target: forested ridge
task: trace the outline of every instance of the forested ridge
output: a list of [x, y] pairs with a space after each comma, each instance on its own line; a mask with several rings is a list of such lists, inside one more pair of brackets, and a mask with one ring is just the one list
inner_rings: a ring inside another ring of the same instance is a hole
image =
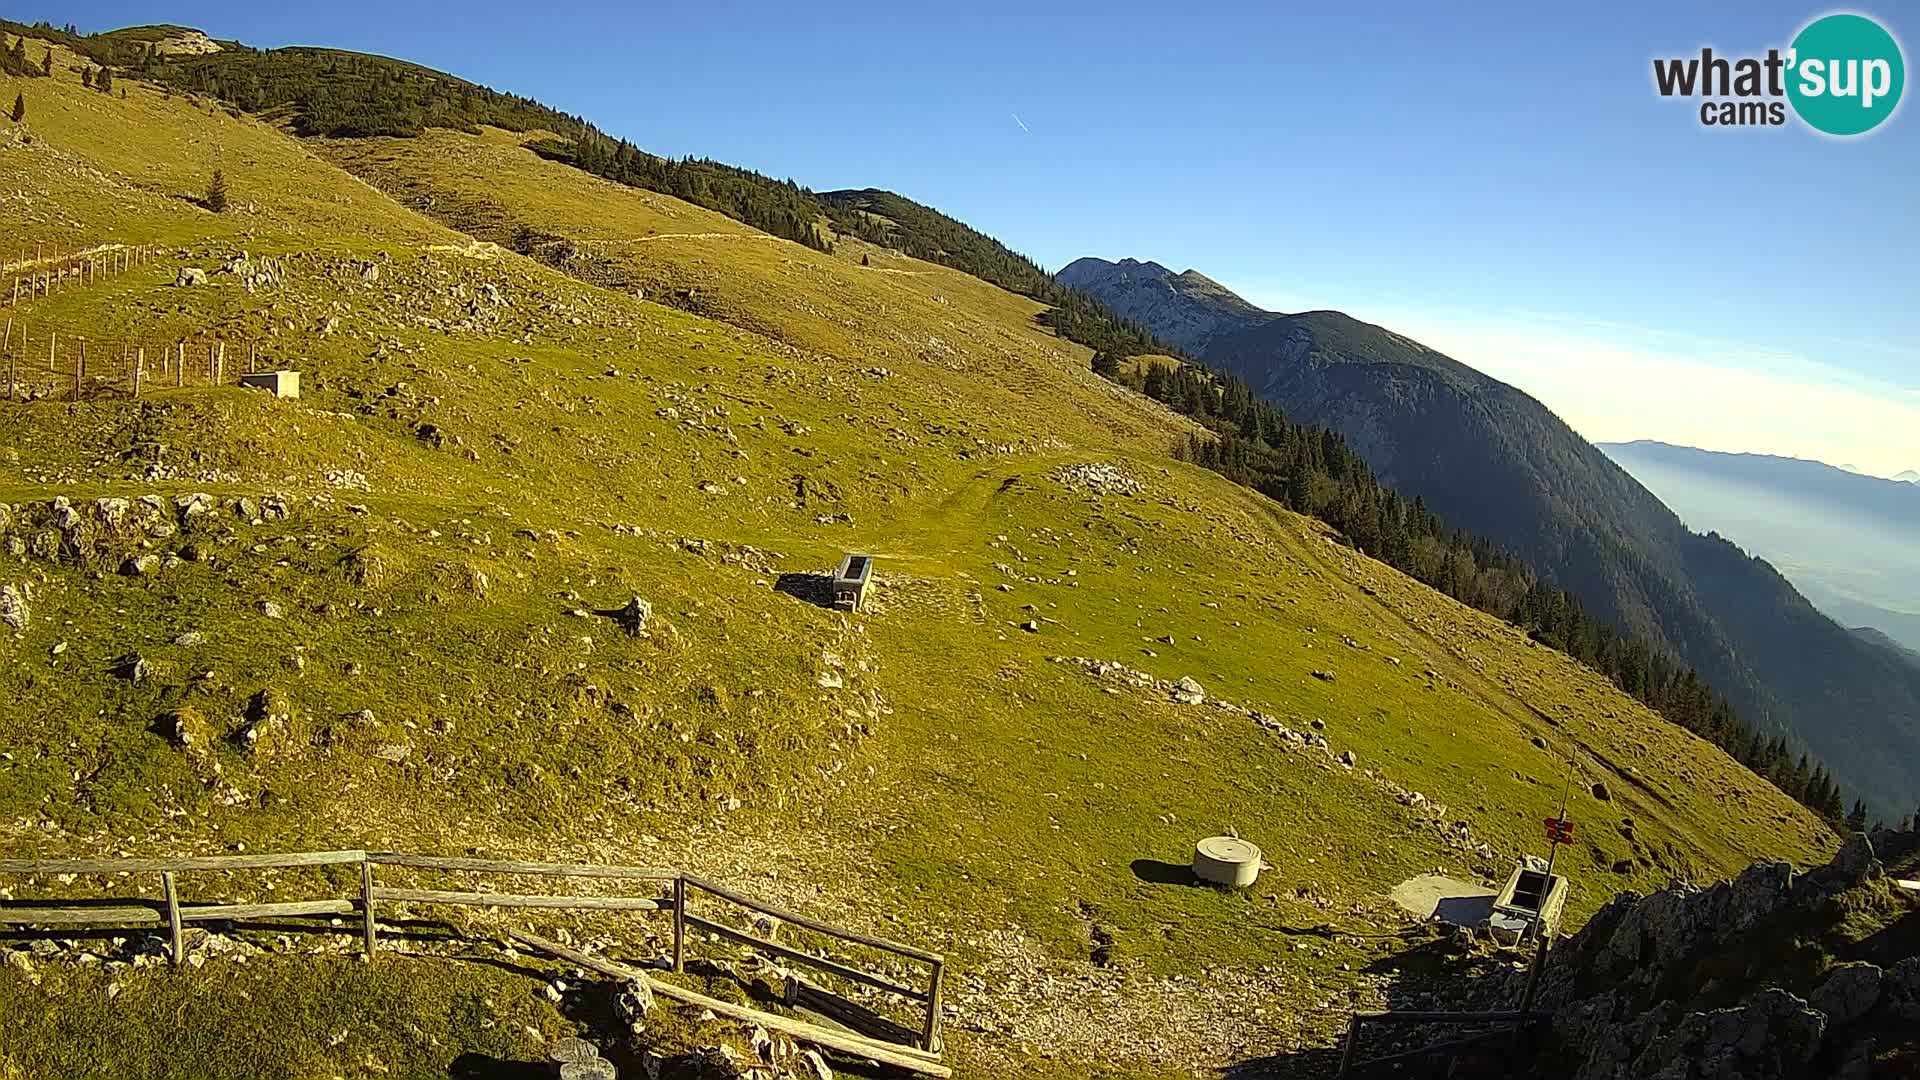
[[[558, 137], [534, 143], [535, 152], [618, 182], [671, 195], [818, 250], [831, 250], [834, 234], [852, 236], [959, 270], [1050, 306], [1039, 318], [1063, 337], [1095, 350], [1095, 370], [1195, 418], [1215, 434], [1174, 448], [1176, 454], [1334, 526], [1357, 548], [1476, 608], [1501, 617], [1596, 669], [1673, 722], [1711, 740], [1789, 794], [1836, 824], [1847, 816], [1839, 788], [1826, 770], [1779, 736], [1768, 738], [1743, 721], [1724, 697], [1669, 655], [1590, 616], [1574, 596], [1543, 581], [1525, 563], [1489, 542], [1463, 533], [1376, 481], [1365, 461], [1333, 430], [1293, 423], [1241, 381], [1204, 366], [997, 241], [937, 211], [890, 192], [869, 190], [816, 193], [794, 183], [705, 159], [663, 159], [600, 131], [580, 117], [398, 60], [327, 49], [228, 50], [197, 56], [165, 56], [152, 49], [152, 27], [63, 41], [107, 66], [191, 93], [208, 93], [244, 110], [282, 116], [309, 137], [413, 136], [430, 127], [472, 131], [483, 124], [515, 131], [547, 131]], [[1173, 355], [1181, 365], [1124, 374], [1120, 359], [1148, 353]]]

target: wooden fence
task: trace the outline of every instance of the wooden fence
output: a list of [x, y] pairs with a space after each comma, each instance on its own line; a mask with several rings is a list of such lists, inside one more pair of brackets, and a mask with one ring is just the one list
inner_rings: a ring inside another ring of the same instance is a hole
[[[685, 973], [689, 930], [717, 937], [903, 998], [924, 1008], [924, 1020], [918, 1032], [881, 1022], [867, 1027], [894, 1037], [852, 1034], [721, 1002], [602, 959], [578, 953], [528, 933], [507, 929], [507, 937], [621, 979], [645, 979], [661, 995], [755, 1022], [822, 1045], [940, 1077], [951, 1073], [939, 1064], [944, 960], [940, 955], [878, 937], [841, 929], [755, 900], [707, 880], [672, 869], [503, 860], [344, 850], [300, 853], [163, 858], [0, 859], [0, 875], [157, 875], [159, 896], [108, 897], [86, 904], [14, 900], [0, 902], [0, 926], [143, 926], [166, 930], [173, 964], [186, 963], [185, 926], [202, 922], [359, 915], [363, 949], [370, 962], [379, 954], [378, 906], [385, 903], [603, 912], [672, 912], [672, 968]], [[357, 866], [357, 886], [349, 896], [254, 903], [192, 903], [182, 899], [179, 876], [192, 873]], [[928, 966], [924, 989], [726, 924], [688, 909], [694, 896], [704, 896], [843, 943], [860, 946]], [[585, 896], [397, 887], [379, 884], [376, 871], [382, 867], [438, 872], [655, 882], [672, 890], [655, 896]], [[864, 1006], [835, 997], [841, 1008], [865, 1013]]]
[[30, 253], [24, 251], [0, 259], [0, 284], [10, 285], [0, 296], [6, 307], [17, 308], [27, 302], [77, 286], [88, 285], [156, 262], [160, 249], [151, 245], [100, 244], [75, 249], [41, 243]]
[[201, 335], [171, 338], [78, 334], [69, 329], [10, 315], [0, 317], [0, 377], [6, 392], [0, 400], [82, 400], [104, 396], [138, 397], [155, 389], [227, 385], [252, 372], [274, 370], [285, 365], [260, 343]]

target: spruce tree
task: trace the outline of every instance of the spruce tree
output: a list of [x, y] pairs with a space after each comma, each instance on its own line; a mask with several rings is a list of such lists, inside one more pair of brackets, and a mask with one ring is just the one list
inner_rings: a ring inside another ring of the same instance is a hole
[[41, 67], [41, 73], [43, 77], [51, 77], [52, 73], [52, 58], [50, 48], [43, 55]]
[[111, 93], [112, 87], [112, 78], [110, 69], [101, 68], [96, 76], [94, 85], [96, 89], [104, 93]]
[[12, 122], [19, 123], [23, 121], [26, 113], [26, 109], [23, 94], [17, 94], [11, 113]]
[[94, 82], [92, 69], [88, 68], [83, 68], [82, 75], [83, 87], [91, 88]]
[[1868, 812], [1863, 800], [1856, 800], [1853, 809], [1846, 817], [1846, 827], [1851, 832], [1865, 831], [1868, 820]]
[[228, 189], [222, 170], [216, 168], [212, 174], [205, 201], [206, 208], [215, 213], [224, 212], [228, 206]]

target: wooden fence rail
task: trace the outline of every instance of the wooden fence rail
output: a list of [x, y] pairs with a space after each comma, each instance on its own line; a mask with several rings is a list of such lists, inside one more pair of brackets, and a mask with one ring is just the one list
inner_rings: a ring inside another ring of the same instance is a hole
[[[940, 955], [886, 939], [839, 928], [750, 898], [707, 880], [672, 869], [420, 855], [354, 850], [161, 858], [0, 859], [0, 875], [159, 875], [160, 897], [112, 897], [92, 904], [0, 901], [0, 926], [165, 926], [174, 964], [185, 963], [184, 930], [189, 923], [284, 917], [330, 917], [361, 913], [364, 951], [371, 962], [378, 954], [377, 906], [381, 902], [591, 912], [672, 912], [674, 921], [672, 967], [677, 974], [685, 971], [687, 929], [703, 932], [891, 994], [925, 1009], [916, 1045], [852, 1037], [853, 1041], [892, 1048], [925, 1066], [939, 1054], [944, 960]], [[358, 867], [358, 888], [352, 897], [249, 903], [187, 903], [180, 898], [179, 874], [328, 867]], [[929, 965], [925, 990], [687, 911], [690, 891], [841, 941]], [[467, 873], [672, 883], [666, 896], [578, 896], [380, 886], [376, 879], [376, 867]], [[687, 1000], [679, 988], [656, 982], [663, 994]], [[729, 1006], [773, 1027], [770, 1015]], [[825, 1047], [847, 1049], [844, 1044], [814, 1039]], [[771, 1017], [803, 1029], [812, 1025]], [[536, 940], [509, 930], [509, 936]]]

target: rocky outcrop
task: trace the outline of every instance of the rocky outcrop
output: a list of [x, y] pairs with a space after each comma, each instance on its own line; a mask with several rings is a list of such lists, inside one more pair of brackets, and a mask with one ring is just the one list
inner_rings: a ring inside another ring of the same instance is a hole
[[[1908, 957], [1888, 968], [1861, 960], [1837, 964], [1813, 976], [1802, 965], [1825, 951], [1799, 948], [1803, 934], [1817, 939], [1846, 913], [1889, 899], [1882, 869], [1865, 835], [1854, 833], [1829, 865], [1800, 875], [1785, 863], [1755, 865], [1737, 877], [1705, 888], [1680, 885], [1643, 897], [1627, 892], [1607, 904], [1573, 937], [1555, 948], [1543, 973], [1536, 1007], [1551, 1013], [1551, 1038], [1545, 1058], [1532, 1064], [1536, 1075], [1566, 1075], [1578, 1080], [1802, 1080], [1844, 1074], [1870, 1075], [1875, 1039], [1894, 1029], [1920, 1040], [1920, 957]], [[1769, 957], [1779, 957], [1778, 971], [1764, 970]]]
[[[188, 532], [220, 528], [212, 513], [223, 504], [207, 493], [188, 493], [169, 498], [157, 494], [77, 500], [62, 496], [45, 501], [0, 506], [0, 553], [13, 557], [26, 556], [76, 567], [141, 577], [170, 570], [191, 559], [184, 549], [177, 556], [165, 550]], [[256, 526], [287, 519], [291, 512], [284, 498], [269, 496], [226, 499], [225, 506], [245, 524]]]
[[1274, 318], [1193, 269], [1177, 274], [1155, 262], [1123, 259], [1116, 263], [1089, 257], [1074, 261], [1058, 273], [1059, 282], [1100, 298], [1107, 306], [1132, 321], [1151, 328], [1157, 336], [1198, 356], [1213, 338]]

